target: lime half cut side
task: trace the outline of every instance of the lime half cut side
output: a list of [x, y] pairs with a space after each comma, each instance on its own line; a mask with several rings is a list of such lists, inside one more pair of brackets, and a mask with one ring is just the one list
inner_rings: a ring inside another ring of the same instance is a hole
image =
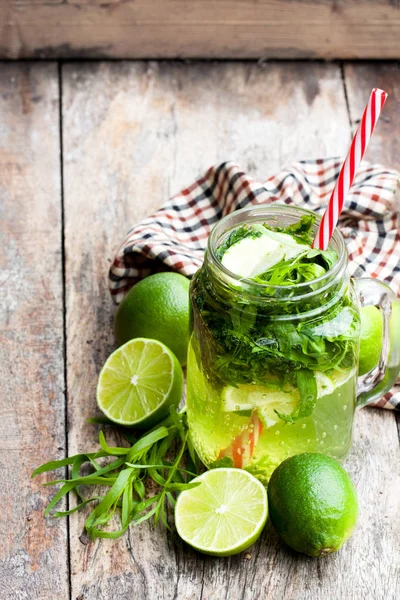
[[257, 541], [266, 522], [268, 511], [266, 488], [249, 472], [240, 469], [228, 468], [221, 468], [208, 471], [194, 479], [191, 483], [200, 482], [199, 486], [184, 491], [179, 495], [175, 509], [175, 520], [177, 531], [181, 538], [197, 550], [206, 554], [217, 556], [229, 556], [244, 551]]
[[182, 397], [183, 383], [183, 376], [181, 366], [173, 353], [162, 343], [152, 339], [138, 338], [128, 342], [113, 352], [101, 370], [97, 387], [97, 398], [98, 406], [109, 419], [119, 424], [127, 426], [135, 426], [142, 429], [149, 428], [157, 423], [167, 415], [172, 404], [178, 405]]

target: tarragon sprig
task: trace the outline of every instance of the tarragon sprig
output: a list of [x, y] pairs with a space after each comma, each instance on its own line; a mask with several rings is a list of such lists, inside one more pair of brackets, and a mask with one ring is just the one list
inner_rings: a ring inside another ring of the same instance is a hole
[[[85, 529], [92, 538], [117, 538], [124, 534], [130, 524], [136, 525], [152, 517], [155, 525], [159, 520], [169, 529], [166, 512], [166, 505], [175, 506], [175, 495], [185, 489], [189, 489], [198, 485], [189, 481], [199, 473], [200, 463], [188, 435], [188, 428], [185, 408], [179, 412], [172, 406], [170, 416], [152, 430], [143, 434], [129, 447], [109, 447], [101, 430], [99, 436], [100, 450], [94, 453], [85, 453], [44, 464], [33, 472], [33, 477], [65, 466], [70, 467], [70, 478], [56, 480], [43, 484], [47, 485], [64, 484], [45, 508], [45, 516], [49, 515], [53, 508], [67, 495], [72, 491], [76, 494], [78, 501], [77, 505], [66, 511], [55, 511], [53, 517], [65, 517], [89, 504], [97, 502], [85, 522]], [[96, 494], [88, 498], [83, 497], [81, 487], [89, 488], [94, 486], [98, 491], [98, 486], [109, 488], [103, 495]], [[153, 495], [146, 497], [145, 481], [150, 478], [157, 484], [159, 491]], [[115, 515], [119, 515], [120, 528], [116, 530], [104, 529]], [[93, 468], [89, 475], [81, 475], [81, 468], [88, 463]], [[175, 458], [171, 463], [170, 455], [178, 447]], [[106, 458], [114, 459], [104, 464], [98, 461]]]

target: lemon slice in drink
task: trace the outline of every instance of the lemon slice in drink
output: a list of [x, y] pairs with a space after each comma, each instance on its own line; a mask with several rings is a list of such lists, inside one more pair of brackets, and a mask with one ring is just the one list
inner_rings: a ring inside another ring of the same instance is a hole
[[151, 427], [168, 415], [171, 404], [178, 405], [182, 397], [183, 385], [183, 378], [182, 369], [175, 355], [162, 343], [152, 339], [138, 338], [128, 342], [113, 352], [101, 370], [97, 387], [97, 398], [98, 406], [109, 419], [119, 424], [144, 429]]
[[175, 520], [177, 531], [181, 538], [200, 552], [216, 556], [230, 556], [246, 550], [258, 539], [266, 522], [268, 512], [266, 488], [253, 476], [245, 470], [230, 468], [221, 468], [208, 471], [194, 479], [191, 483], [200, 482], [199, 486], [184, 491], [179, 495], [175, 509]]

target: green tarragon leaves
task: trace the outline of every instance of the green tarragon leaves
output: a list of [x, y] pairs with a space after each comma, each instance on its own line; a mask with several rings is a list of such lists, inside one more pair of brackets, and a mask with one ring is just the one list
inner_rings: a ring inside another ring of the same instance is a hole
[[317, 399], [317, 385], [313, 371], [306, 369], [299, 369], [296, 373], [297, 384], [300, 396], [300, 400], [294, 411], [290, 415], [283, 414], [278, 411], [275, 411], [280, 419], [288, 423], [293, 423], [301, 419], [311, 415], [315, 407]]
[[[169, 529], [166, 508], [168, 504], [174, 506], [176, 493], [200, 484], [190, 482], [199, 472], [200, 462], [188, 437], [188, 428], [185, 410], [178, 412], [172, 406], [169, 417], [152, 430], [145, 433], [129, 447], [112, 447], [107, 444], [103, 431], [99, 433], [100, 450], [96, 453], [80, 454], [62, 460], [48, 462], [34, 471], [33, 476], [71, 465], [70, 478], [51, 481], [45, 485], [63, 484], [45, 509], [45, 516], [49, 515], [52, 510], [69, 492], [74, 491], [78, 500], [77, 505], [69, 510], [53, 512], [54, 517], [65, 517], [89, 504], [96, 503], [85, 522], [85, 529], [92, 538], [118, 538], [126, 531], [130, 524], [136, 525], [152, 517], [155, 525], [159, 520]], [[146, 497], [145, 482], [151, 478], [158, 487], [157, 493]], [[112, 530], [106, 528], [115, 515], [119, 515], [120, 528]], [[81, 470], [84, 465], [91, 467], [91, 473], [81, 476]], [[95, 494], [86, 499], [82, 493], [95, 488]], [[171, 463], [169, 456], [178, 445], [175, 458]]]
[[[291, 415], [278, 414], [284, 422], [292, 423], [311, 414], [317, 399], [317, 387], [314, 371], [331, 372], [335, 370], [344, 370], [354, 366], [357, 340], [358, 315], [351, 296], [346, 292], [315, 320], [293, 319], [274, 319], [274, 315], [281, 314], [295, 317], [297, 313], [305, 313], [328, 302], [329, 294], [321, 298], [316, 297], [314, 306], [310, 306], [307, 296], [294, 304], [290, 302], [290, 296], [280, 291], [275, 299], [275, 286], [284, 286], [310, 282], [310, 289], [314, 289], [314, 281], [333, 268], [338, 258], [336, 252], [330, 249], [323, 251], [308, 247], [292, 259], [280, 261], [253, 279], [256, 283], [263, 283], [266, 287], [258, 291], [260, 295], [271, 296], [271, 304], [251, 302], [237, 289], [225, 290], [220, 302], [205, 271], [200, 272], [193, 285], [194, 299], [200, 313], [200, 326], [204, 334], [202, 341], [204, 360], [210, 362], [205, 367], [219, 385], [255, 384], [276, 389], [285, 389], [289, 384], [300, 391], [300, 402]], [[233, 230], [216, 251], [219, 261], [232, 245], [249, 236], [260, 237], [264, 230], [292, 235], [293, 242], [309, 246], [312, 242], [312, 228], [315, 218], [307, 215], [294, 224], [283, 228], [277, 228], [264, 224], [243, 225]]]

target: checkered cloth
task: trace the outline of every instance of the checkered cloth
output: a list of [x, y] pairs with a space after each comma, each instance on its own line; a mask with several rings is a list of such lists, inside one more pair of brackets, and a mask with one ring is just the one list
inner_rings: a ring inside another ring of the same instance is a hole
[[[250, 205], [265, 204], [276, 202], [307, 208], [321, 214], [329, 199], [330, 194], [339, 172], [343, 160], [336, 158], [298, 162], [262, 183], [253, 180], [236, 165], [228, 162], [211, 168], [201, 177], [168, 201], [156, 212], [131, 229], [117, 252], [109, 272], [109, 287], [115, 302], [119, 303], [131, 286], [144, 277], [157, 271], [174, 270], [188, 277], [192, 276], [201, 266], [208, 236], [214, 224], [227, 214]], [[340, 218], [338, 226], [346, 241], [349, 257], [350, 274], [355, 277], [377, 277], [391, 285], [392, 289], [400, 296], [400, 241], [399, 208], [396, 204], [396, 192], [399, 186], [400, 174], [396, 171], [387, 169], [382, 166], [362, 163]], [[400, 408], [400, 379], [398, 385], [376, 404], [386, 408]]]

